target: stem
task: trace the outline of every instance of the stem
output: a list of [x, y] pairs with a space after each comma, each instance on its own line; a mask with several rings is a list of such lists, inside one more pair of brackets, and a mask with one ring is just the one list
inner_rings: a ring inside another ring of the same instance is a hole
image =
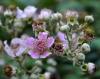
[[23, 67], [22, 63], [23, 62], [18, 59], [20, 58], [16, 59], [16, 61], [19, 65], [20, 67], [23, 71], [25, 74], [27, 72], [25, 68]]
[[71, 41], [69, 39], [68, 33], [66, 33], [67, 38], [68, 42], [69, 49], [71, 50]]

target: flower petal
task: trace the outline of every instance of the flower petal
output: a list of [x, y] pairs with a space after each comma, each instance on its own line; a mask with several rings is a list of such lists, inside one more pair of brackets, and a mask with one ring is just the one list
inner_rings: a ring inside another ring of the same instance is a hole
[[4, 45], [5, 45], [4, 49], [7, 54], [12, 57], [16, 57], [15, 56], [12, 50], [8, 44], [7, 45], [7, 41], [4, 41]]
[[35, 59], [38, 59], [40, 55], [36, 52], [35, 52], [32, 50], [31, 50], [28, 52], [31, 57]]
[[25, 47], [21, 47], [20, 45], [20, 47], [16, 53], [16, 56], [19, 56], [23, 54], [26, 49]]
[[39, 56], [41, 57], [39, 58], [44, 58], [48, 57], [51, 53], [47, 51], [45, 52]]
[[38, 36], [39, 41], [40, 40], [45, 39], [47, 39], [48, 33], [46, 32], [40, 32]]
[[25, 47], [33, 48], [31, 47], [33, 47], [33, 43], [35, 39], [32, 37], [30, 37], [26, 39], [25, 42]]
[[59, 37], [63, 44], [63, 48], [65, 49], [70, 47], [68, 47], [68, 42], [67, 37], [64, 33], [60, 32], [58, 32], [57, 36]]
[[54, 42], [54, 38], [53, 37], [49, 37], [47, 40], [47, 46], [48, 48], [52, 46]]
[[66, 37], [64, 33], [60, 32], [59, 31], [57, 35], [61, 41], [65, 41], [65, 37]]
[[21, 44], [22, 43], [22, 39], [18, 38], [14, 38], [11, 40], [11, 44]]

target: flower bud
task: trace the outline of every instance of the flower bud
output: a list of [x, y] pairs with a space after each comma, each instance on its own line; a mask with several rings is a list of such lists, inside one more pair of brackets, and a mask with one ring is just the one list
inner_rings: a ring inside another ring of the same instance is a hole
[[94, 19], [92, 15], [87, 15], [89, 16], [85, 16], [85, 20], [86, 22], [90, 22], [90, 23], [94, 21]]
[[21, 34], [21, 39], [25, 40], [26, 39], [29, 37], [27, 34], [23, 34], [22, 36]]
[[85, 52], [90, 52], [90, 45], [86, 43], [85, 43], [80, 47], [82, 47], [82, 51]]
[[54, 59], [50, 58], [51, 59], [48, 59], [47, 63], [52, 65], [55, 66], [57, 65], [57, 63]]
[[52, 73], [56, 71], [56, 69], [54, 67], [50, 66], [48, 68], [47, 66], [47, 71], [49, 72], [53, 72]]
[[57, 13], [52, 14], [51, 17], [52, 20], [57, 20], [62, 19], [62, 14], [57, 12]]
[[50, 77], [51, 73], [49, 72], [45, 72], [44, 75], [45, 79], [50, 79]]
[[18, 77], [14, 76], [12, 76], [11, 79], [18, 79]]
[[38, 79], [39, 75], [33, 73], [30, 75], [30, 79]]
[[85, 60], [85, 55], [82, 53], [78, 53], [77, 55], [77, 59], [80, 60]]
[[68, 25], [64, 25], [60, 27], [60, 30], [64, 32], [66, 32], [70, 30], [70, 27]]
[[4, 16], [12, 16], [13, 14], [14, 13], [10, 10], [6, 10], [4, 13]]
[[23, 27], [24, 25], [21, 19], [15, 19], [14, 23], [14, 27]]
[[88, 70], [87, 64], [83, 64], [81, 67], [81, 69], [84, 73], [85, 72]]
[[43, 65], [42, 61], [38, 60], [35, 62], [36, 65], [41, 66]]
[[14, 22], [14, 27], [15, 31], [21, 32], [23, 30], [24, 26], [24, 23], [20, 20], [22, 19], [16, 19]]
[[89, 63], [87, 64], [88, 68], [88, 73], [91, 74], [95, 71], [96, 68], [94, 63]]
[[16, 73], [16, 68], [14, 66], [10, 65], [6, 65], [4, 68], [4, 72], [6, 76], [10, 77]]

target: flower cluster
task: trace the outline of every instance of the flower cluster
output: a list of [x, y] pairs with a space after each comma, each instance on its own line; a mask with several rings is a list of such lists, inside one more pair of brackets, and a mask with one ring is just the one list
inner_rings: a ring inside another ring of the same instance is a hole
[[[20, 59], [22, 61], [25, 56], [27, 56], [37, 60], [42, 58], [46, 58], [52, 56], [52, 55], [57, 56], [65, 57], [72, 62], [73, 62], [73, 65], [77, 65], [78, 66], [83, 70], [89, 71], [90, 74], [93, 73], [93, 68], [94, 70], [95, 66], [93, 63], [88, 63], [88, 64], [84, 62], [85, 60], [85, 54], [86, 54], [91, 51], [90, 45], [88, 44], [94, 37], [94, 32], [89, 26], [94, 20], [93, 16], [91, 15], [87, 15], [83, 18], [84, 22], [82, 23], [79, 22], [78, 18], [80, 17], [77, 11], [69, 10], [64, 13], [58, 13], [60, 12], [55, 13], [51, 10], [47, 9], [46, 8], [39, 11], [38, 10], [36, 7], [32, 6], [28, 6], [23, 10], [22, 10], [18, 7], [10, 6], [10, 7], [5, 10], [5, 12], [2, 8], [2, 12], [0, 8], [0, 13], [1, 13], [3, 14], [6, 19], [5, 18], [5, 23], [4, 25], [0, 19], [0, 27], [6, 29], [8, 33], [14, 33], [14, 37], [11, 41], [10, 45], [8, 45], [7, 41], [8, 40], [4, 41], [4, 49], [6, 53], [10, 56], [15, 59]], [[23, 28], [24, 28], [28, 25], [30, 25], [32, 30], [33, 30], [33, 36], [27, 35], [19, 35], [19, 32], [22, 32]], [[84, 65], [87, 68], [85, 69], [84, 70]], [[22, 37], [18, 37], [18, 35], [20, 36]], [[22, 58], [22, 59], [19, 58], [23, 57]], [[46, 72], [45, 76], [47, 74]], [[19, 63], [19, 60], [18, 61]]]

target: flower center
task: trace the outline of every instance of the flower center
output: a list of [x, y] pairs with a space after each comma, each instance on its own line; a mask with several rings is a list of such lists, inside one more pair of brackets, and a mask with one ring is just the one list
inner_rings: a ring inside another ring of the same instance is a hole
[[42, 40], [40, 41], [38, 41], [37, 44], [37, 48], [40, 52], [44, 52], [46, 49], [46, 41]]
[[61, 52], [63, 52], [63, 48], [62, 44], [54, 44], [53, 47], [56, 51]]

